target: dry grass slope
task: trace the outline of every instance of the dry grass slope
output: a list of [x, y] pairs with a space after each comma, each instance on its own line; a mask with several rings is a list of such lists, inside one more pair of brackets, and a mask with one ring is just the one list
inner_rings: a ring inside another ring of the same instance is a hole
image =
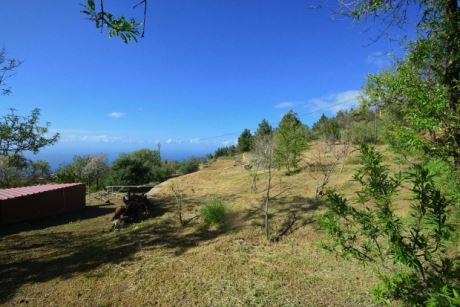
[[[346, 262], [322, 250], [319, 245], [322, 235], [317, 231], [316, 215], [323, 207], [314, 201], [315, 183], [306, 171], [287, 177], [278, 172], [275, 181], [271, 232], [275, 234], [294, 213], [297, 218], [291, 232], [277, 243], [267, 243], [263, 235], [261, 209], [263, 189], [263, 177], [259, 182], [259, 193], [251, 193], [249, 173], [241, 166], [234, 166], [234, 160], [220, 160], [198, 172], [168, 181], [152, 192], [152, 218], [117, 232], [110, 232], [110, 219], [115, 207], [93, 204], [84, 212], [73, 215], [5, 229], [0, 235], [0, 303], [6, 305], [70, 305], [104, 306], [121, 305], [130, 306], [149, 305], [172, 306], [234, 306], [253, 305], [276, 306], [369, 306], [375, 304], [367, 288], [376, 281], [371, 272], [354, 262]], [[202, 229], [196, 216], [205, 200], [216, 196], [223, 198], [230, 211], [227, 225], [221, 229]], [[169, 187], [173, 180], [185, 193], [185, 218], [190, 221], [184, 228], [179, 225], [173, 196]], [[354, 185], [349, 181], [356, 164], [346, 163], [342, 173], [333, 175], [331, 185], [348, 190]]]

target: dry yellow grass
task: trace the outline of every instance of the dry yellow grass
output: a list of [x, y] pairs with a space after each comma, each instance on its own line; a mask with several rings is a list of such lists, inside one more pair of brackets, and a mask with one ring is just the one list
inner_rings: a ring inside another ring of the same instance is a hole
[[[293, 213], [298, 217], [292, 231], [278, 243], [268, 243], [263, 235], [261, 206], [264, 183], [263, 175], [259, 181], [259, 193], [251, 193], [249, 173], [241, 166], [234, 167], [234, 160], [220, 160], [198, 172], [174, 179], [161, 185], [152, 196], [154, 217], [117, 232], [110, 232], [110, 218], [115, 206], [92, 205], [83, 213], [32, 224], [25, 228], [18, 226], [3, 233], [0, 239], [0, 302], [5, 305], [66, 305], [109, 306], [115, 305], [134, 306], [148, 305], [171, 306], [244, 306], [248, 305], [281, 306], [364, 306], [376, 305], [367, 288], [376, 281], [371, 272], [357, 263], [344, 261], [322, 250], [318, 245], [323, 235], [317, 230], [316, 215], [323, 209], [314, 200], [315, 182], [306, 170], [286, 178], [281, 171], [276, 173], [273, 194], [277, 195], [271, 206], [271, 232], [276, 233]], [[194, 218], [205, 201], [215, 195], [224, 200], [230, 212], [228, 223], [223, 229], [203, 230], [199, 224], [199, 218]], [[169, 185], [173, 182], [185, 193], [185, 218], [191, 220], [187, 226], [181, 228], [177, 220], [175, 203]], [[356, 165], [347, 163], [341, 173], [333, 175], [330, 186], [350, 192], [353, 185], [350, 180]]]

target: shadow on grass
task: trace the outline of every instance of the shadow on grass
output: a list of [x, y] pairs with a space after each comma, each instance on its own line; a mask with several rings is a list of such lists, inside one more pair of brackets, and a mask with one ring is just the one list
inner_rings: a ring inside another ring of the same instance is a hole
[[[169, 249], [175, 255], [181, 255], [189, 249], [202, 243], [213, 239], [224, 233], [225, 229], [212, 231], [204, 229], [193, 231], [179, 227], [172, 219], [163, 218], [143, 222], [117, 232], [108, 232], [99, 226], [93, 229], [78, 228], [78, 224], [72, 225], [73, 230], [59, 231], [59, 228], [55, 228], [51, 231], [29, 232], [6, 236], [0, 239], [0, 304], [5, 303], [12, 299], [19, 288], [27, 284], [44, 282], [58, 278], [66, 279], [79, 274], [91, 272], [104, 265], [115, 265], [123, 262], [136, 261], [136, 253], [142, 250]], [[158, 199], [153, 201], [151, 217], [158, 217], [174, 208]], [[110, 209], [109, 213], [114, 210]]]
[[[312, 198], [300, 196], [296, 196], [290, 197], [286, 196], [284, 197], [279, 197], [272, 199], [269, 205], [269, 219], [272, 220], [276, 218], [283, 220], [280, 226], [279, 233], [275, 235], [281, 237], [298, 229], [306, 225], [316, 223], [315, 216], [315, 212], [323, 205], [322, 201]], [[262, 198], [260, 202], [260, 206], [248, 210], [244, 217], [245, 220], [252, 220], [255, 227], [264, 227], [264, 202]]]
[[105, 205], [100, 205], [94, 206], [87, 206], [83, 209], [74, 212], [61, 214], [36, 220], [5, 225], [0, 226], [0, 238], [3, 236], [15, 234], [20, 232], [38, 230], [60, 225], [66, 224], [83, 220], [90, 219], [113, 213], [116, 209], [108, 207]]

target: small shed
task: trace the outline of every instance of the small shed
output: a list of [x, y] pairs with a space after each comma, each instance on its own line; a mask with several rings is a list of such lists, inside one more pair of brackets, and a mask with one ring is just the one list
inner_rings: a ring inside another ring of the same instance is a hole
[[16, 188], [6, 189], [0, 189], [0, 224], [5, 224], [31, 220], [55, 215], [75, 211], [84, 208], [86, 204], [86, 188], [85, 184], [77, 183], [70, 183], [68, 184], [50, 184]]

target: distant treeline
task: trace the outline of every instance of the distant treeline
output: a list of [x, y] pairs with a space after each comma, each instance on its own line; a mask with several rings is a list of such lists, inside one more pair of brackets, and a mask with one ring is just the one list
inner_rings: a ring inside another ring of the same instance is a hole
[[[340, 111], [334, 116], [328, 117], [324, 114], [315, 122], [311, 128], [301, 122], [297, 114], [292, 111], [288, 112], [284, 118], [288, 127], [287, 131], [298, 124], [302, 126], [301, 133], [296, 137], [305, 138], [307, 142], [315, 140], [323, 140], [337, 142], [350, 142], [354, 144], [381, 143], [385, 141], [387, 137], [385, 131], [388, 121], [376, 111], [369, 108], [362, 108], [354, 110]], [[248, 129], [244, 129], [238, 139], [237, 145], [225, 146], [217, 148], [212, 157], [216, 159], [220, 157], [228, 157], [251, 151], [255, 141], [259, 136], [267, 134], [277, 134], [279, 131], [279, 127], [273, 129], [266, 120], [263, 120], [254, 134]]]
[[74, 157], [73, 162], [62, 165], [53, 173], [48, 162], [40, 160], [36, 161], [28, 160], [23, 161], [24, 167], [7, 169], [0, 159], [0, 187], [11, 187], [24, 186], [38, 184], [44, 184], [52, 182], [60, 183], [81, 182], [86, 183], [90, 190], [99, 190], [103, 188], [107, 185], [131, 185], [154, 184], [159, 183], [173, 176], [188, 174], [199, 170], [200, 164], [206, 162], [207, 158], [192, 158], [181, 162], [169, 160], [162, 160], [158, 151], [146, 149], [142, 149], [131, 153], [126, 153], [120, 154], [116, 160], [110, 166], [106, 154], [84, 155], [78, 155]]
[[199, 170], [200, 164], [207, 160], [204, 158], [192, 158], [181, 162], [168, 160], [162, 160], [159, 151], [146, 149], [142, 149], [131, 153], [126, 153], [120, 154], [110, 167], [107, 161], [107, 156], [103, 154], [75, 156], [73, 162], [62, 166], [58, 168], [53, 177], [53, 181], [58, 182], [85, 182], [93, 190], [98, 190], [107, 185], [131, 185], [154, 184], [162, 182], [173, 176], [187, 174]]

